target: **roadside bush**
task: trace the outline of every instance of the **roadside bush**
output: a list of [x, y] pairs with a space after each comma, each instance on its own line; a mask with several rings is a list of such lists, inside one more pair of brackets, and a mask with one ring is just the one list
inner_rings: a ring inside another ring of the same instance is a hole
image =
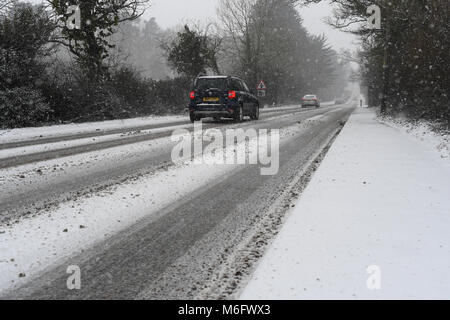
[[151, 91], [147, 81], [141, 77], [141, 75], [133, 68], [129, 66], [123, 66], [113, 71], [109, 83], [115, 93], [130, 105], [134, 106], [137, 113], [144, 113], [149, 110], [145, 110], [151, 103]]
[[72, 90], [65, 95], [70, 99], [72, 106], [76, 111], [77, 116], [70, 120], [77, 122], [110, 120], [127, 118], [133, 116], [132, 108], [118, 95], [114, 91], [108, 84], [96, 83], [78, 83], [78, 86], [72, 88]]
[[54, 111], [53, 118], [54, 122], [73, 122], [96, 121], [119, 119], [130, 117], [136, 114], [131, 106], [122, 99], [109, 84], [103, 83], [77, 81], [64, 81], [53, 85], [45, 84], [43, 87], [43, 91]]
[[52, 111], [45, 99], [42, 95], [40, 91], [31, 87], [15, 87], [17, 88], [0, 90], [0, 119], [1, 127], [4, 128], [30, 127], [39, 125], [49, 120], [49, 117]]
[[149, 80], [149, 85], [151, 89], [151, 109], [153, 113], [159, 114], [182, 113], [188, 104], [189, 91], [191, 88], [191, 79], [184, 77], [179, 77], [179, 78], [155, 81], [156, 80]]
[[59, 65], [54, 67], [49, 73], [58, 75], [44, 82], [41, 86], [44, 95], [49, 102], [51, 107], [54, 111], [52, 119], [56, 122], [71, 122], [94, 121], [117, 119], [150, 115], [157, 115], [178, 114], [182, 113], [187, 105], [190, 86], [190, 81], [183, 78], [156, 80], [142, 78], [139, 72], [128, 66], [122, 66], [117, 69], [111, 69], [109, 79], [99, 82], [89, 81], [76, 66]]
[[119, 95], [128, 105], [132, 106], [133, 111], [139, 115], [158, 114], [170, 114], [183, 112], [187, 104], [191, 81], [185, 77], [181, 77], [172, 79], [158, 80], [147, 79], [143, 78], [138, 71], [129, 66], [124, 66], [112, 72], [110, 83], [113, 88], [115, 93]]

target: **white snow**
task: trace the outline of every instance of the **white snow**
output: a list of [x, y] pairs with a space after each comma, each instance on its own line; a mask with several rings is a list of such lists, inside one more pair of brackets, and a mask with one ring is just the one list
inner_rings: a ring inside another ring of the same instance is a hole
[[[16, 224], [0, 227], [0, 292], [8, 290], [31, 279], [47, 268], [136, 223], [141, 219], [158, 215], [161, 209], [200, 188], [205, 189], [212, 187], [231, 171], [236, 169], [238, 165], [206, 165], [221, 154], [219, 150], [215, 155], [207, 155], [201, 165], [195, 165], [195, 160], [175, 164], [167, 170], [163, 169], [102, 191], [61, 203], [59, 207], [38, 216], [22, 220]], [[11, 192], [18, 189], [26, 190], [28, 184], [48, 183], [68, 179], [76, 175], [81, 170], [85, 172], [95, 172], [98, 166], [108, 168], [122, 163], [131, 157], [142, 157], [149, 153], [166, 152], [174, 146], [170, 137], [144, 142], [40, 162], [38, 167], [42, 169], [43, 175], [36, 173], [36, 163], [2, 170], [3, 177], [0, 181], [0, 186]], [[301, 126], [296, 125], [281, 129], [280, 139], [290, 139], [296, 133], [306, 129]], [[233, 158], [238, 145], [226, 149], [227, 158]], [[28, 179], [17, 179], [20, 174], [26, 175]], [[19, 273], [25, 273], [25, 278], [18, 278]], [[51, 170], [56, 166], [64, 170]]]
[[[40, 127], [34, 127], [0, 130], [0, 144], [7, 143], [57, 137], [86, 133], [93, 133], [101, 131], [118, 129], [131, 130], [134, 128], [150, 125], [161, 125], [179, 121], [187, 121], [189, 120], [187, 115], [178, 115], [176, 116], [153, 116], [128, 119], [94, 122], [90, 122], [78, 124], [71, 123], [73, 124], [56, 125]], [[288, 105], [275, 108], [262, 109], [260, 113], [268, 113], [279, 110], [287, 110], [299, 108], [299, 105]]]
[[0, 150], [0, 159], [8, 158], [11, 157], [28, 155], [48, 151], [62, 150], [71, 147], [83, 146], [116, 140], [132, 136], [137, 136], [160, 133], [183, 128], [187, 128], [191, 126], [191, 124], [187, 125], [182, 125], [146, 130], [142, 130], [138, 132], [131, 132], [124, 134], [114, 134], [80, 139], [76, 139], [51, 143], [39, 144], [23, 147], [11, 148]]
[[321, 106], [331, 106], [335, 105], [335, 102], [334, 101], [330, 101], [328, 102], [321, 102]]
[[428, 122], [423, 120], [418, 122], [413, 123], [399, 118], [383, 118], [379, 120], [388, 125], [392, 126], [409, 135], [413, 136], [416, 140], [420, 141], [423, 145], [435, 147], [438, 152], [440, 153], [442, 158], [450, 158], [450, 135], [445, 133], [440, 133], [432, 130], [432, 124]]
[[[138, 132], [130, 132], [115, 134], [104, 135], [93, 137], [49, 143], [36, 144], [27, 146], [0, 150], [0, 160], [11, 157], [28, 155], [48, 151], [62, 150], [71, 147], [84, 146], [92, 144], [96, 144], [102, 142], [106, 142], [128, 137], [131, 135], [140, 136], [138, 135], [154, 134], [169, 131], [173, 131], [178, 129], [191, 127], [193, 125], [189, 124], [181, 125], [145, 130], [141, 130]], [[5, 142], [14, 142], [27, 140], [29, 127], [25, 129], [17, 129], [10, 131], [11, 135], [5, 135]], [[93, 127], [101, 127], [105, 129], [115, 129], [116, 121], [106, 121], [108, 122], [94, 123], [79, 126], [76, 133], [88, 133], [93, 131], [91, 125], [96, 124], [100, 124]], [[65, 130], [57, 131], [55, 125], [51, 127], [35, 128], [41, 130], [38, 132], [46, 137], [53, 136], [63, 136], [68, 134], [70, 128], [61, 127]], [[287, 110], [296, 109], [300, 107], [292, 105], [275, 109], [280, 110]], [[131, 119], [123, 129], [132, 128], [132, 123], [137, 124], [136, 119]], [[289, 117], [291, 115], [279, 115], [274, 112], [274, 116], [267, 118], [267, 120], [275, 118]], [[20, 133], [23, 130], [24, 136], [17, 140], [15, 135]], [[262, 112], [268, 114], [272, 113], [274, 109], [269, 109]], [[158, 121], [151, 124], [162, 124], [163, 118]], [[330, 113], [338, 111], [342, 108], [338, 108], [329, 112]], [[300, 109], [299, 112], [307, 112]], [[322, 119], [322, 116], [317, 117]], [[183, 119], [187, 121], [188, 118]], [[167, 119], [171, 119], [169, 116]], [[1, 135], [0, 142], [1, 144]]]
[[90, 122], [78, 124], [69, 124], [38, 127], [21, 128], [17, 129], [4, 130], [0, 130], [0, 143], [5, 143], [21, 141], [70, 135], [82, 133], [88, 133], [107, 130], [121, 129], [125, 129], [149, 125], [154, 125], [170, 123], [176, 121], [180, 121], [188, 119], [184, 114], [179, 116], [163, 116], [159, 117], [155, 116], [134, 118], [130, 119], [95, 122]]
[[[49, 214], [44, 214], [31, 219], [24, 219], [18, 224], [1, 228], [4, 233], [0, 234], [0, 292], [27, 280], [55, 262], [70, 256], [82, 249], [89, 247], [99, 241], [137, 222], [142, 218], [157, 214], [159, 210], [168, 204], [172, 203], [202, 186], [206, 189], [208, 184], [212, 184], [218, 181], [222, 175], [234, 168], [234, 166], [217, 166], [179, 164], [167, 171], [162, 170], [142, 177], [138, 180], [125, 183], [114, 188], [73, 201], [63, 203]], [[25, 273], [27, 277], [22, 279], [18, 278], [19, 273]]]
[[[357, 109], [332, 147], [293, 211], [289, 215], [282, 229], [260, 262], [255, 273], [239, 298], [244, 299], [448, 299], [450, 294], [450, 161], [442, 158], [435, 148], [421, 144], [396, 129], [377, 122], [375, 113], [368, 109]], [[381, 290], [368, 290], [367, 281], [376, 275], [367, 273], [369, 266], [376, 266], [380, 271]]]
[[[164, 152], [170, 152], [172, 145], [170, 136], [157, 139], [114, 147], [102, 150], [83, 153], [70, 156], [12, 167], [1, 170], [0, 181], [0, 187], [7, 193], [14, 193], [15, 190], [26, 190], [27, 186], [32, 184], [53, 183], [78, 176], [82, 172], [95, 173], [100, 167], [104, 169], [113, 168], [120, 164], [126, 163], [131, 159], [146, 159], [149, 155]], [[27, 177], [25, 179], [20, 179], [21, 174]], [[41, 170], [42, 174], [36, 171]]]

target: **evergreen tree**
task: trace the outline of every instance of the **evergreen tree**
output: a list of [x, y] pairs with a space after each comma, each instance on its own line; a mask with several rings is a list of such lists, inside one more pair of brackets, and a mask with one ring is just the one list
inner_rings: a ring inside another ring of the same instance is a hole
[[219, 73], [219, 70], [216, 57], [220, 42], [219, 40], [215, 41], [206, 35], [203, 35], [196, 31], [190, 30], [189, 26], [185, 26], [183, 31], [178, 33], [176, 39], [170, 44], [166, 48], [169, 64], [181, 75], [186, 76], [192, 79], [201, 74], [205, 74], [208, 68], [213, 70], [214, 72]]

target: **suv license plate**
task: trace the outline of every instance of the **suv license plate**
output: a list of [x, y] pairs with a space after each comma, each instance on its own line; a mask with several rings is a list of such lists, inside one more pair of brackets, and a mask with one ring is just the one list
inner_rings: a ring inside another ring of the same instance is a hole
[[219, 100], [219, 98], [215, 97], [216, 98], [208, 97], [207, 98], [203, 98], [203, 101], [206, 102], [218, 102]]

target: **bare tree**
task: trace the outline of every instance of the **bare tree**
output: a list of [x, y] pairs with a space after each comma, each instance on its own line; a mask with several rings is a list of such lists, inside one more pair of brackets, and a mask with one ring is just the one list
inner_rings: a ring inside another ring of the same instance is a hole
[[231, 47], [231, 56], [237, 55], [246, 76], [249, 80], [255, 82], [257, 82], [259, 61], [261, 50], [264, 23], [265, 19], [262, 17], [256, 17], [255, 10], [258, 0], [221, 0], [219, 4], [218, 13], [219, 18], [222, 23], [223, 31], [223, 38], [231, 41], [233, 45]]
[[245, 78], [250, 84], [255, 85], [261, 80], [265, 80], [270, 88], [267, 92], [266, 98], [268, 103], [291, 100], [296, 102], [304, 92], [309, 90], [317, 91], [330, 85], [333, 80], [333, 70], [332, 65], [336, 63], [332, 56], [338, 55], [328, 47], [326, 38], [310, 36], [303, 26], [301, 17], [296, 8], [298, 0], [221, 0], [219, 6], [218, 13], [223, 31], [224, 44], [228, 51], [229, 63], [239, 75]]

